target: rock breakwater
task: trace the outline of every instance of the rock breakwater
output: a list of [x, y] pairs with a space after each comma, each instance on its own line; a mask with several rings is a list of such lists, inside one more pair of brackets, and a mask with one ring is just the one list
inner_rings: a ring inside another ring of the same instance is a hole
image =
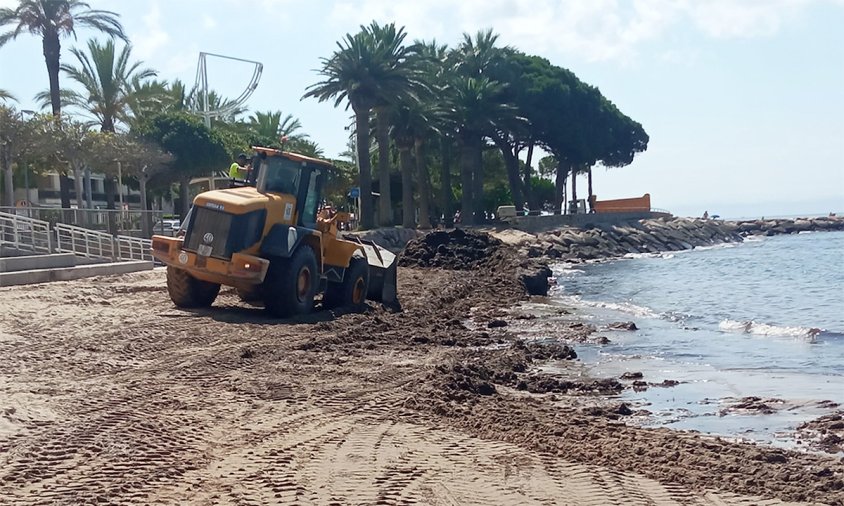
[[649, 254], [685, 250], [724, 243], [741, 242], [748, 236], [757, 235], [767, 236], [805, 232], [844, 230], [844, 218], [828, 218], [731, 221], [675, 218], [648, 219], [618, 224], [602, 224], [586, 229], [568, 227], [535, 235], [526, 234], [516, 242], [522, 254], [530, 258], [543, 258], [572, 263], [621, 257], [630, 254]]

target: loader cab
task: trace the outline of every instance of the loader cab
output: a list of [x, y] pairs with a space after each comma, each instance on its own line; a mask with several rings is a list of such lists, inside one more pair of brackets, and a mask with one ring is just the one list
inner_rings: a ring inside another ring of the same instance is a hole
[[255, 185], [259, 193], [267, 193], [289, 195], [295, 197], [296, 207], [297, 225], [309, 228], [316, 228], [318, 210], [324, 185], [331, 165], [327, 162], [291, 153], [261, 148], [257, 148], [258, 154], [253, 160], [253, 172], [256, 176]]

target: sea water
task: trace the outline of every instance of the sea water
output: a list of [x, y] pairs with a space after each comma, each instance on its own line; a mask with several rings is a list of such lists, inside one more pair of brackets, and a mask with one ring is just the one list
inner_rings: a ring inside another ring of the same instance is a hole
[[[681, 383], [673, 388], [652, 387], [640, 392], [627, 389], [624, 399], [651, 412], [644, 424], [695, 430], [706, 433], [786, 444], [793, 443], [793, 430], [799, 423], [830, 411], [830, 401], [844, 405], [844, 232], [818, 232], [750, 239], [740, 243], [655, 255], [633, 255], [616, 261], [557, 268], [557, 286], [552, 293], [552, 302], [577, 308], [611, 340], [608, 344], [578, 346], [579, 356], [591, 375], [616, 377], [625, 372], [643, 372], [644, 381], [655, 383], [670, 379]], [[730, 409], [740, 398], [760, 396], [775, 412], [767, 414]], [[608, 331], [607, 323], [634, 320], [638, 331]]]

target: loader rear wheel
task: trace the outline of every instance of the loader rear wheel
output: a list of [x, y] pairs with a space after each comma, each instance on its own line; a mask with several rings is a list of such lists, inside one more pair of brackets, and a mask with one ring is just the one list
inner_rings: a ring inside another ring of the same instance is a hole
[[272, 259], [264, 282], [261, 286], [261, 293], [266, 310], [275, 317], [287, 317], [299, 314], [307, 314], [313, 310], [315, 293], [319, 277], [316, 258], [312, 249], [306, 246], [300, 246], [289, 259], [280, 258]]
[[188, 271], [171, 266], [167, 266], [167, 286], [169, 295], [176, 306], [183, 308], [199, 308], [211, 306], [218, 294], [220, 289], [220, 284], [203, 281], [192, 276]]
[[350, 264], [345, 273], [344, 280], [340, 283], [329, 283], [326, 289], [323, 301], [323, 306], [328, 309], [339, 307], [347, 307], [355, 309], [361, 309], [365, 306], [365, 302], [369, 286], [369, 267], [365, 258], [355, 257], [351, 259]]

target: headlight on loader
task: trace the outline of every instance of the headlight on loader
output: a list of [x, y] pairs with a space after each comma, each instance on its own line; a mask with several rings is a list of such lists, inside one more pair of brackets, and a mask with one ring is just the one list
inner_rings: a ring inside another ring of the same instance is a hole
[[265, 273], [269, 263], [267, 260], [257, 257], [246, 255], [234, 254], [232, 257], [231, 270], [231, 274], [242, 277], [257, 279], [262, 279]]

